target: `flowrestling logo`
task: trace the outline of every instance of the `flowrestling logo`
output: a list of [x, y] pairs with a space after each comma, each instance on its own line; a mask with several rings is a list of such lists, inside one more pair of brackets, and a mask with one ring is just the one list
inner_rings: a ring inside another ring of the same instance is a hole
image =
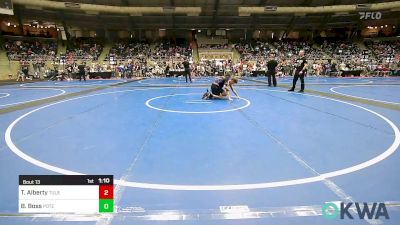
[[367, 19], [380, 20], [382, 17], [382, 13], [380, 12], [359, 12], [360, 18], [362, 20], [369, 20]]
[[[354, 214], [357, 214], [359, 219], [370, 219], [368, 220], [377, 219], [390, 219], [389, 215], [387, 211], [385, 203], [380, 203], [374, 202], [376, 203], [369, 204], [365, 202], [361, 203], [355, 202], [351, 202], [347, 203], [341, 202], [339, 204], [332, 202], [327, 202], [322, 207], [322, 216], [327, 219], [350, 219], [352, 220], [358, 217], [354, 216]], [[351, 212], [354, 213], [352, 216]]]

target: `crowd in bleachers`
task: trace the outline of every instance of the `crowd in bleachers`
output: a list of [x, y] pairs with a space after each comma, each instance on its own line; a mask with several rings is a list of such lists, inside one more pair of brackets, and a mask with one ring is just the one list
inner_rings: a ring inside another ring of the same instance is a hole
[[341, 63], [344, 62], [350, 62], [355, 63], [359, 65], [365, 54], [362, 49], [357, 46], [357, 44], [349, 41], [325, 41], [321, 46], [322, 49], [329, 54], [334, 59]]
[[[236, 44], [235, 48], [241, 55], [241, 63], [246, 65], [246, 70], [265, 70], [265, 64], [272, 52], [274, 57], [279, 63], [278, 70], [280, 74], [284, 75], [293, 73], [295, 61], [300, 50], [304, 50], [308, 62], [308, 66], [307, 70], [309, 75], [338, 75], [346, 71], [361, 71], [365, 75], [386, 75], [388, 71], [396, 71], [398, 67], [399, 51], [399, 42], [394, 42], [386, 43], [382, 42], [365, 45], [373, 51], [362, 49], [356, 44], [348, 41], [326, 41], [318, 47], [309, 42], [286, 40], [282, 40], [269, 43], [263, 42], [249, 42]], [[372, 53], [374, 51], [376, 58]], [[392, 59], [389, 62], [388, 58]]]
[[369, 49], [371, 49], [376, 58], [378, 58], [384, 60], [385, 62], [389, 62], [394, 60], [394, 59], [400, 55], [400, 41], [396, 40], [397, 41], [366, 41], [365, 44]]
[[215, 50], [224, 49], [230, 49], [231, 47], [230, 45], [226, 44], [200, 44], [198, 47], [198, 48], [203, 49], [211, 49]]
[[324, 43], [321, 47], [325, 54], [320, 50], [313, 48], [311, 44], [299, 43], [294, 44], [289, 42], [275, 42], [274, 45], [276, 49], [272, 49], [267, 43], [236, 45], [236, 49], [241, 53], [241, 63], [244, 70], [248, 74], [265, 70], [266, 61], [270, 60], [269, 57], [273, 52], [273, 58], [280, 62], [277, 69], [279, 75], [289, 75], [293, 74], [295, 62], [299, 50], [305, 50], [305, 55], [308, 63], [307, 70], [307, 75], [315, 75], [338, 76], [353, 71], [353, 74], [360, 74], [366, 76], [380, 76], [394, 74], [398, 74], [400, 64], [399, 63], [400, 58], [399, 51], [399, 42], [383, 43], [376, 43], [373, 45], [365, 45], [375, 53], [376, 57], [367, 49], [361, 50], [356, 44], [345, 42]]
[[275, 53], [276, 57], [281, 61], [285, 59], [292, 59], [296, 55], [299, 50], [304, 50], [309, 59], [323, 59], [324, 55], [320, 50], [312, 47], [312, 43], [308, 42], [294, 41], [276, 41], [271, 43], [267, 42], [255, 42], [241, 43], [235, 44], [235, 48], [241, 55], [242, 60], [257, 61], [265, 58], [271, 53]]
[[167, 42], [163, 42], [156, 45], [149, 58], [154, 61], [160, 62], [160, 61], [164, 62], [173, 61], [181, 61], [183, 58], [188, 57], [192, 57], [192, 50], [190, 46], [183, 46], [177, 45]]
[[252, 42], [248, 43], [242, 42], [234, 45], [234, 48], [238, 51], [241, 56], [241, 60], [244, 61], [257, 61], [265, 59], [268, 55], [269, 53], [274, 52], [276, 52], [274, 50], [269, 43], [265, 42]]
[[323, 59], [324, 55], [321, 50], [318, 49], [313, 47], [313, 43], [304, 41], [303, 41], [281, 40], [283, 41], [279, 41], [273, 42], [277, 50], [280, 54], [281, 59], [282, 58], [292, 58], [292, 56], [296, 55], [300, 50], [304, 50], [306, 55], [307, 55], [307, 58], [312, 60]]
[[373, 54], [375, 59], [368, 62], [367, 67], [368, 71], [375, 71], [379, 74], [393, 73], [399, 69], [400, 51], [400, 41], [396, 40], [397, 41], [368, 41], [364, 44], [371, 50]]
[[399, 42], [384, 42], [380, 41], [374, 42], [365, 42], [366, 49], [361, 49], [357, 44], [346, 41], [334, 41], [329, 42], [325, 41], [322, 45], [323, 51], [330, 53], [333, 59], [337, 62], [339, 71], [360, 70], [366, 75], [385, 75], [396, 72], [398, 67], [399, 46]]
[[6, 50], [9, 60], [17, 61], [22, 60], [29, 60], [27, 61], [36, 60], [52, 60], [55, 56], [57, 52], [57, 44], [55, 41], [35, 40], [6, 40], [4, 44], [4, 49]]
[[[113, 43], [104, 62], [91, 64], [88, 68], [91, 72], [115, 71], [117, 76], [122, 77], [164, 75], [183, 70], [183, 61], [190, 61], [192, 71], [196, 76], [213, 75], [227, 70], [240, 75], [249, 75], [258, 71], [265, 71], [268, 60], [272, 57], [279, 62], [278, 69], [278, 75], [292, 75], [298, 51], [304, 50], [308, 63], [307, 71], [309, 75], [338, 75], [344, 71], [362, 71], [362, 75], [386, 75], [398, 70], [400, 57], [400, 41], [365, 41], [365, 47], [361, 48], [359, 44], [347, 41], [324, 41], [320, 45], [304, 41], [283, 40], [271, 42], [251, 41], [232, 44], [218, 44], [214, 45], [204, 44], [198, 47], [203, 50], [226, 49], [239, 52], [240, 56], [239, 62], [231, 59], [217, 60], [203, 60], [199, 62], [194, 62], [191, 44], [176, 45], [170, 42], [161, 42], [152, 44], [123, 40]], [[9, 60], [19, 61], [24, 74], [29, 68], [33, 68], [30, 73], [36, 76], [44, 71], [45, 61], [59, 62], [59, 58], [56, 57], [57, 45], [56, 41], [35, 39], [29, 40], [23, 40], [6, 40], [3, 46], [7, 53]], [[79, 61], [96, 61], [103, 50], [102, 42], [94, 38], [77, 38], [69, 41], [67, 45], [66, 62], [68, 66]]]
[[74, 60], [97, 60], [101, 53], [103, 49], [103, 45], [101, 41], [97, 39], [93, 38], [74, 38], [68, 42], [66, 54], [69, 61]]
[[107, 61], [111, 55], [116, 60], [125, 60], [132, 59], [145, 58], [149, 55], [150, 51], [150, 45], [146, 43], [125, 41], [123, 39], [122, 41], [118, 41], [114, 43], [114, 44], [111, 48], [107, 57], [106, 56]]
[[115, 67], [118, 78], [119, 77], [145, 76], [164, 75], [168, 71], [182, 70], [182, 62], [185, 60], [192, 61], [192, 50], [190, 46], [173, 44], [169, 42], [165, 42], [155, 43], [152, 47], [147, 43], [124, 41], [117, 41], [112, 47], [105, 60], [106, 61], [112, 62]]
[[145, 72], [147, 74], [163, 74], [167, 71], [182, 70], [183, 68], [182, 63], [186, 60], [191, 62], [193, 61], [192, 54], [192, 49], [190, 45], [178, 45], [168, 42], [163, 42], [155, 45], [148, 58], [147, 68]]
[[252, 72], [252, 70], [259, 71], [266, 70], [266, 64], [271, 54], [279, 63], [278, 69], [282, 75], [291, 74], [294, 68], [294, 62], [297, 58], [297, 54], [300, 50], [304, 50], [307, 56], [307, 58], [311, 63], [311, 67], [309, 71], [313, 74], [321, 74], [323, 61], [326, 61], [325, 57], [321, 50], [314, 48], [310, 42], [295, 41], [287, 40], [281, 40], [283, 41], [267, 42], [244, 42], [235, 44], [235, 49], [241, 54], [241, 64], [244, 65], [244, 71]]

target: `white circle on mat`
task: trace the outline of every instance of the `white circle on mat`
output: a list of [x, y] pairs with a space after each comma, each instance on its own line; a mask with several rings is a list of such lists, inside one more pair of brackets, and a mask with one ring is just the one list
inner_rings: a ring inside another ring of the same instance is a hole
[[10, 96], [10, 94], [8, 93], [0, 93], [1, 97], [0, 95], [0, 98], [4, 98]]
[[[185, 94], [177, 94], [167, 95], [155, 97], [150, 99], [145, 102], [145, 105], [150, 108], [161, 111], [174, 113], [191, 114], [202, 114], [219, 113], [230, 112], [235, 111], [246, 108], [251, 105], [250, 101], [244, 98], [239, 99], [239, 101], [242, 100], [246, 102], [246, 104], [242, 106], [235, 108], [228, 109], [222, 110], [202, 111], [189, 111], [177, 110], [165, 109], [157, 107], [151, 105], [151, 102], [157, 99], [172, 97], [177, 96], [196, 95], [201, 96], [201, 93], [187, 93]], [[226, 100], [213, 100], [216, 101], [228, 101]], [[237, 99], [234, 100], [237, 101]]]
[[343, 92], [336, 91], [336, 89], [346, 88], [357, 87], [375, 87], [390, 86], [399, 87], [399, 85], [350, 85], [348, 86], [337, 86], [330, 88], [330, 91], [337, 94], [350, 97], [367, 100], [379, 102], [390, 104], [400, 105], [400, 103], [398, 102], [394, 102], [381, 100], [370, 98], [363, 97], [347, 94], [341, 93]]
[[14, 90], [12, 91], [19, 90], [54, 90], [61, 92], [55, 95], [50, 96], [42, 98], [35, 99], [23, 101], [16, 102], [4, 104], [1, 104], [0, 107], [15, 105], [19, 104], [32, 102], [35, 101], [42, 100], [50, 98], [55, 97], [62, 95], [66, 93], [66, 91], [62, 89], [52, 88], [20, 88], [16, 89], [2, 89], [5, 90]]

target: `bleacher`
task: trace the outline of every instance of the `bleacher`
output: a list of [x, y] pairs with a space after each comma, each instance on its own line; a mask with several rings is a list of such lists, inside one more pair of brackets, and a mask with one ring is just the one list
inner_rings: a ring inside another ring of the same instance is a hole
[[233, 51], [233, 46], [228, 43], [228, 39], [224, 38], [218, 36], [214, 37], [199, 36], [198, 38], [197, 36], [197, 42], [199, 58], [200, 61], [215, 60], [232, 60], [234, 52]]
[[57, 53], [57, 43], [55, 39], [33, 38], [15, 37], [11, 37], [5, 39], [4, 45], [3, 45], [8, 57], [10, 61], [15, 61], [26, 60], [30, 61], [35, 60], [53, 60]]
[[[380, 74], [384, 71], [397, 70], [400, 53], [400, 41], [366, 41], [365, 46], [374, 57], [365, 57], [365, 49], [360, 49], [359, 44], [348, 41], [328, 40], [319, 45], [310, 41], [282, 40], [269, 42], [263, 41], [245, 41], [232, 44], [227, 43], [227, 39], [219, 38], [207, 38], [201, 37], [197, 42], [193, 41], [189, 44], [177, 44], [169, 42], [156, 42], [150, 43], [133, 41], [129, 38], [107, 43], [107, 53], [102, 54], [101, 62], [96, 61], [102, 52], [105, 45], [101, 40], [93, 38], [80, 38], [68, 40], [66, 50], [66, 64], [78, 61], [88, 61], [106, 66], [110, 64], [109, 60], [111, 56], [117, 68], [128, 67], [147, 75], [157, 74], [162, 75], [167, 67], [171, 70], [181, 70], [183, 60], [193, 61], [193, 68], [197, 68], [201, 64], [213, 67], [216, 61], [228, 61], [241, 68], [245, 67], [249, 70], [263, 70], [272, 52], [274, 56], [281, 64], [279, 68], [285, 73], [290, 73], [293, 69], [293, 65], [299, 50], [305, 50], [305, 54], [308, 61], [310, 74], [321, 74], [327, 64], [336, 64], [338, 70], [363, 70], [363, 74], [370, 75]], [[45, 61], [46, 67], [51, 68], [58, 65], [57, 50], [60, 44], [53, 39], [23, 38], [6, 38], [3, 44], [8, 60], [30, 65], [30, 71], [33, 71], [33, 63]], [[2, 63], [4, 68], [12, 68], [6, 63]], [[193, 48], [195, 52], [197, 60], [193, 60]], [[238, 60], [233, 60], [236, 52]], [[17, 73], [13, 70], [9, 74]]]
[[68, 41], [66, 53], [68, 61], [69, 60], [97, 60], [101, 53], [102, 52], [104, 43], [99, 39], [93, 38], [75, 38]]
[[141, 59], [145, 58], [149, 55], [150, 51], [150, 46], [148, 43], [129, 41], [131, 40], [119, 40], [114, 43], [111, 48], [105, 60], [106, 61], [108, 61], [110, 56], [113, 56], [114, 60], [121, 61], [125, 61], [129, 59]]

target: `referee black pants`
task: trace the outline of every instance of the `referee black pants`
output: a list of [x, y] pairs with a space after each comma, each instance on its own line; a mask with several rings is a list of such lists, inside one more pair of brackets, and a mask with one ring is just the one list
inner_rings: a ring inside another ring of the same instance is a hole
[[301, 84], [301, 91], [304, 91], [305, 85], [304, 81], [304, 77], [306, 72], [305, 71], [301, 73], [300, 72], [299, 70], [296, 70], [295, 73], [293, 80], [293, 84], [291, 89], [294, 90], [298, 79], [300, 78]]
[[86, 78], [85, 73], [79, 73], [79, 81], [83, 80], [82, 79], [83, 77], [83, 79], [86, 83]]
[[278, 86], [277, 85], [276, 76], [276, 72], [274, 71], [267, 71], [268, 81], [268, 85], [271, 86], [271, 79], [272, 77], [272, 82], [274, 87]]
[[192, 83], [191, 74], [190, 75], [190, 70], [185, 70], [184, 72], [186, 83], [188, 83], [188, 77], [191, 84]]

